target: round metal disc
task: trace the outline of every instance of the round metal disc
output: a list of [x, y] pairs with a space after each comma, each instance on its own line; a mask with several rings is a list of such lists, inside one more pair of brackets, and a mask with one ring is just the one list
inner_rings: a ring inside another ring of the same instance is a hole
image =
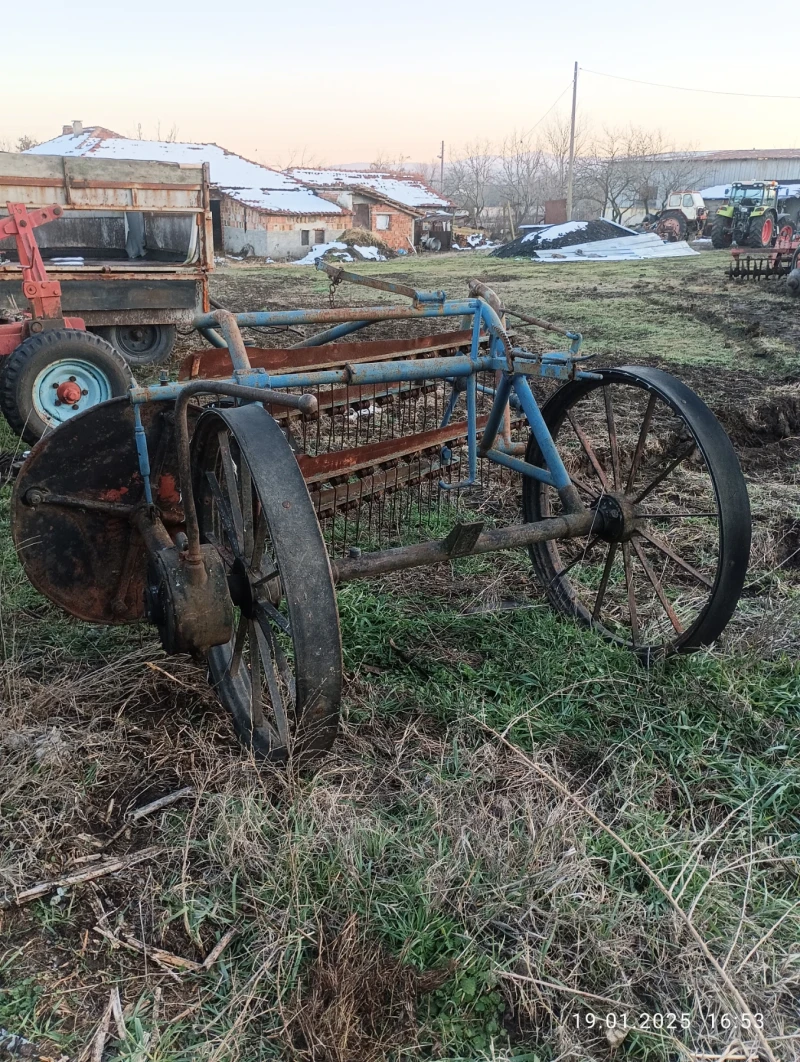
[[[35, 445], [16, 480], [12, 502], [12, 535], [26, 575], [37, 590], [73, 615], [89, 622], [108, 624], [132, 623], [144, 617], [144, 592], [147, 558], [143, 543], [125, 513], [114, 514], [81, 507], [81, 501], [137, 506], [143, 502], [144, 492], [135, 445], [133, 409], [127, 398], [116, 398], [74, 416]], [[162, 511], [171, 516], [168, 526], [177, 528], [182, 519], [169, 404], [151, 403], [140, 407], [150, 456], [154, 497]]]

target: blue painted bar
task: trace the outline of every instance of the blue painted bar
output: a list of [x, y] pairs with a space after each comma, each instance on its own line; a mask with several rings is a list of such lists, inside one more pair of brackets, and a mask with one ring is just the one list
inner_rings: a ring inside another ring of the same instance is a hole
[[570, 485], [571, 481], [562, 461], [527, 380], [524, 376], [514, 376], [514, 388], [543, 456], [552, 478], [552, 485], [559, 491]]
[[491, 449], [485, 455], [487, 459], [505, 466], [526, 476], [548, 484], [554, 486], [552, 477], [546, 470], [496, 449]]
[[134, 405], [135, 442], [140, 470], [142, 476], [146, 503], [152, 505], [153, 501], [150, 477], [151, 473], [146, 435], [141, 418], [141, 412], [138, 405]]
[[500, 427], [512, 388], [512, 377], [507, 373], [503, 373], [496, 387], [495, 396], [480, 442], [480, 450], [482, 454], [492, 447]]
[[[478, 314], [486, 307], [480, 300], [464, 300], [452, 300], [408, 307], [383, 306], [333, 309], [307, 309], [283, 311], [258, 311], [234, 315], [239, 327], [265, 327], [285, 325], [352, 323], [355, 312], [360, 320], [367, 321], [447, 317]], [[218, 323], [212, 313], [198, 315], [193, 322], [194, 328], [215, 327]], [[492, 310], [493, 319], [500, 322]]]

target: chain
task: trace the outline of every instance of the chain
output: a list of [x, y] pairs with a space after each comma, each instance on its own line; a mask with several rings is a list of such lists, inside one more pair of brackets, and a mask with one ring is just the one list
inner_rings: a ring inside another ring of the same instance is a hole
[[335, 309], [335, 303], [336, 289], [341, 280], [337, 279], [332, 279], [329, 288], [329, 305], [330, 309]]

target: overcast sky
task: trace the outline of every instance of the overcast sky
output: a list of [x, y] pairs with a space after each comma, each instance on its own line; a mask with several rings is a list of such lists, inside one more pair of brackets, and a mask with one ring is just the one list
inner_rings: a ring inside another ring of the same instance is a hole
[[[138, 123], [147, 139], [177, 127], [179, 140], [213, 141], [262, 162], [284, 164], [291, 158], [324, 163], [372, 160], [380, 156], [431, 161], [444, 138], [449, 152], [474, 139], [500, 140], [514, 129], [530, 129], [564, 91], [552, 114], [568, 114], [573, 61], [591, 70], [649, 81], [728, 91], [800, 94], [792, 62], [754, 58], [770, 33], [751, 2], [691, 5], [644, 4], [630, 0], [543, 2], [536, 0], [350, 0], [346, 3], [317, 0], [195, 0], [140, 0], [136, 3], [38, 0], [22, 36], [26, 46], [4, 50], [0, 140], [13, 141], [23, 133], [47, 140], [74, 118], [135, 137]], [[661, 129], [676, 147], [713, 148], [796, 147], [799, 139], [800, 100], [751, 99], [667, 90], [580, 73], [578, 114], [596, 126], [637, 124]]]

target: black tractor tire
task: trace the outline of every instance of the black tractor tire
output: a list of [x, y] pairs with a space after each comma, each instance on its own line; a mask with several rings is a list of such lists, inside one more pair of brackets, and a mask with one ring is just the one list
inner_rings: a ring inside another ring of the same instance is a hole
[[712, 246], [716, 249], [730, 248], [732, 241], [732, 219], [722, 216], [716, 215], [712, 223], [711, 236]]
[[[116, 350], [98, 336], [79, 330], [53, 329], [30, 336], [5, 358], [0, 375], [0, 409], [12, 430], [25, 441], [32, 444], [76, 413], [108, 399], [125, 396], [134, 381], [129, 367]], [[56, 388], [59, 381], [59, 363], [64, 363], [64, 379], [86, 375], [86, 388], [74, 406], [60, 403], [48, 413], [42, 402], [42, 388]], [[41, 379], [46, 372], [55, 377], [52, 381]]]
[[796, 231], [796, 226], [794, 221], [790, 215], [784, 215], [778, 216], [777, 224], [778, 242], [785, 243], [792, 240]]
[[775, 215], [771, 211], [750, 219], [744, 245], [753, 248], [768, 248], [772, 246], [777, 235], [777, 227]]
[[143, 325], [121, 325], [97, 327], [93, 331], [116, 349], [131, 366], [136, 367], [159, 365], [167, 362], [175, 345], [177, 333], [176, 326], [171, 324], [145, 324]]
[[686, 239], [688, 231], [688, 222], [684, 214], [679, 210], [664, 211], [659, 217], [655, 229], [658, 235], [669, 242], [677, 242]]

